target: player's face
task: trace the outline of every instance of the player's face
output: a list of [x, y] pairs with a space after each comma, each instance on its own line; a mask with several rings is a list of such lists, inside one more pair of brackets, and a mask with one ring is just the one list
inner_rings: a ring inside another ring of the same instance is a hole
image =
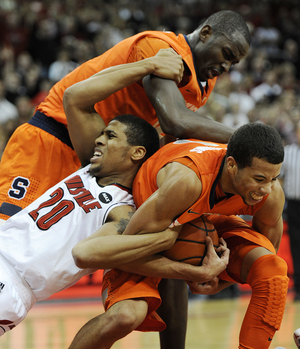
[[225, 72], [228, 72], [231, 66], [238, 63], [248, 52], [249, 46], [243, 36], [239, 32], [230, 39], [224, 35], [216, 36], [212, 34], [199, 41], [195, 47], [194, 54], [195, 66], [198, 77], [202, 82], [220, 75]]
[[90, 161], [91, 164], [90, 169], [91, 174], [97, 177], [101, 177], [118, 175], [124, 171], [126, 171], [127, 166], [131, 166], [130, 156], [130, 152], [131, 146], [128, 145], [127, 140], [126, 133], [127, 126], [118, 121], [113, 120], [109, 124], [102, 132], [100, 136], [95, 140], [95, 145], [94, 154]]
[[242, 197], [245, 204], [249, 205], [253, 205], [258, 203], [262, 200], [264, 196], [270, 194], [277, 179], [280, 173], [281, 164], [272, 164], [262, 159], [257, 158], [253, 158], [251, 166], [243, 169], [237, 169], [234, 175], [233, 180], [233, 184], [234, 192]]

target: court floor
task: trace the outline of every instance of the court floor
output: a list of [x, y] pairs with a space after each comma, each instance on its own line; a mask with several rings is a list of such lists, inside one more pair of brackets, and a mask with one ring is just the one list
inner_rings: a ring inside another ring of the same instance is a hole
[[[36, 304], [23, 323], [0, 339], [0, 349], [67, 349], [73, 337], [83, 324], [93, 317], [104, 311], [100, 299], [92, 301], [70, 301], [60, 302], [54, 301]], [[189, 316], [186, 349], [233, 349], [238, 347], [238, 338], [239, 328], [249, 301], [249, 295], [244, 295], [234, 299], [210, 300], [201, 298], [189, 301]], [[290, 294], [289, 296], [281, 329], [275, 336], [270, 349], [281, 347], [288, 349], [296, 349], [293, 339], [293, 331], [300, 326], [300, 302], [293, 302]], [[134, 332], [115, 344], [112, 349], [159, 349], [158, 333], [146, 333]]]

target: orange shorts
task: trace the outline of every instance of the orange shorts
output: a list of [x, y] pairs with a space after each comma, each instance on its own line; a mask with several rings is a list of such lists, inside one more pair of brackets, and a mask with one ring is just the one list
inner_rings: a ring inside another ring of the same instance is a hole
[[[155, 311], [161, 303], [161, 299], [158, 290], [158, 285], [161, 279], [159, 278], [151, 278], [123, 272], [114, 268], [103, 275], [103, 293], [107, 291], [107, 296], [104, 306], [105, 310], [109, 309], [112, 305], [122, 300], [142, 298], [146, 300], [149, 306], [148, 315], [142, 324], [135, 330], [144, 331], [160, 331], [165, 329], [166, 325]], [[252, 249], [261, 245], [275, 254], [275, 249], [269, 240], [264, 236], [257, 232], [243, 220], [236, 216], [227, 216], [211, 215], [207, 216], [214, 225], [220, 236], [224, 238], [230, 249], [230, 260], [227, 268], [219, 277], [223, 280], [242, 283], [240, 276], [241, 267], [244, 256]]]
[[[12, 215], [28, 205], [40, 196], [47, 190], [72, 173], [79, 169], [80, 162], [75, 152], [68, 143], [63, 136], [67, 131], [64, 125], [58, 123], [53, 119], [39, 113], [41, 117], [38, 120], [44, 129], [40, 128], [29, 123], [25, 123], [17, 128], [11, 137], [4, 151], [0, 165], [0, 219], [7, 219]], [[62, 135], [54, 136], [61, 131]], [[46, 120], [47, 125], [44, 125]]]
[[155, 310], [161, 305], [161, 299], [158, 290], [158, 285], [161, 279], [159, 278], [152, 278], [120, 271], [117, 269], [112, 269], [105, 272], [103, 276], [102, 287], [102, 293], [107, 292], [107, 297], [104, 303], [105, 311], [114, 304], [122, 300], [142, 298], [148, 303], [148, 313], [146, 318], [144, 321], [136, 330], [143, 331], [161, 331], [167, 327]]

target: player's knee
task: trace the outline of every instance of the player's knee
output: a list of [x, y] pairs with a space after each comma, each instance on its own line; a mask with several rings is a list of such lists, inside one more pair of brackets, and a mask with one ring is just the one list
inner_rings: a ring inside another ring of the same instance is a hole
[[289, 279], [287, 276], [287, 265], [284, 260], [276, 255], [270, 254], [259, 258], [252, 266], [248, 275], [247, 281], [252, 289], [252, 297], [257, 298], [257, 301], [260, 302], [264, 310], [262, 315], [264, 321], [277, 330], [279, 329], [284, 312]]
[[144, 320], [147, 314], [148, 308], [147, 302], [142, 300], [128, 300], [121, 302], [117, 303], [111, 308], [110, 317], [110, 321], [115, 324], [116, 328], [117, 328], [121, 331], [125, 331], [129, 333], [139, 326]]
[[247, 283], [252, 284], [258, 281], [266, 279], [270, 279], [277, 276], [287, 278], [287, 263], [281, 258], [277, 255], [271, 254], [267, 254], [257, 259], [253, 264], [248, 275], [247, 279]]

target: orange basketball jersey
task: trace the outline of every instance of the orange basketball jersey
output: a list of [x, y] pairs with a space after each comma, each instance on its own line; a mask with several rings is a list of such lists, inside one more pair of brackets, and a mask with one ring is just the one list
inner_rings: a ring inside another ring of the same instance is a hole
[[167, 164], [175, 161], [182, 162], [181, 159], [186, 158], [191, 159], [195, 166], [197, 173], [202, 183], [202, 194], [194, 204], [173, 222], [173, 225], [183, 224], [192, 220], [203, 214], [213, 213], [225, 215], [251, 215], [262, 206], [266, 199], [266, 197], [258, 204], [251, 206], [246, 205], [240, 196], [236, 195], [230, 195], [217, 202], [215, 200], [215, 193], [219, 178], [223, 167], [226, 151], [226, 145], [193, 139], [187, 140], [179, 140], [164, 146], [142, 165], [134, 181], [133, 190], [134, 201], [138, 207], [150, 196], [158, 189], [156, 182], [157, 172]]
[[[36, 108], [41, 112], [49, 116], [66, 125], [66, 117], [64, 113], [62, 101], [64, 91], [70, 86], [89, 77], [94, 74], [106, 68], [116, 65], [138, 61], [155, 55], [160, 49], [172, 47], [177, 53], [181, 55], [191, 73], [188, 83], [184, 87], [179, 87], [188, 108], [194, 111], [206, 103], [207, 99], [215, 85], [217, 77], [208, 81], [205, 87], [198, 81], [194, 67], [193, 56], [186, 38], [181, 33], [177, 36], [171, 32], [145, 31], [122, 41], [103, 54], [84, 63], [69, 74], [53, 86], [45, 100]], [[95, 105], [95, 109], [107, 124], [116, 116], [122, 114], [132, 114], [141, 117], [156, 127], [158, 123], [156, 114], [141, 84], [135, 83], [115, 93], [109, 97]]]

